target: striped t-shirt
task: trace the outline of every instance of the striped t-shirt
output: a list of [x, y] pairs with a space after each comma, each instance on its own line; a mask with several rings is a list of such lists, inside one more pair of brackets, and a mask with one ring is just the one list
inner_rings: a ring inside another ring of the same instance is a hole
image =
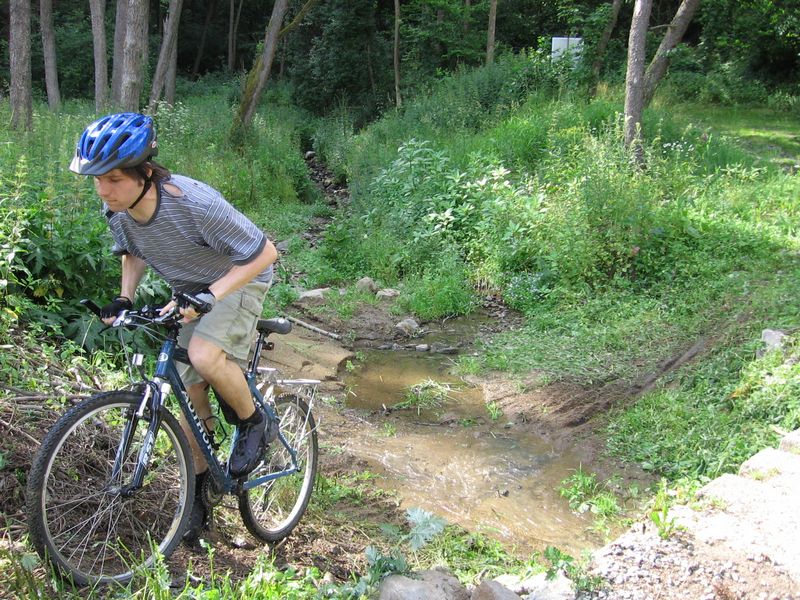
[[[175, 291], [195, 293], [208, 286], [225, 275], [233, 266], [246, 264], [255, 258], [264, 248], [267, 238], [252, 222], [225, 200], [219, 192], [206, 184], [184, 176], [172, 175], [170, 179], [159, 184], [157, 208], [148, 223], [138, 223], [127, 212], [109, 213], [104, 206], [113, 239], [115, 255], [129, 253], [143, 260], [169, 283]], [[253, 280], [268, 283], [272, 277], [271, 265]], [[182, 190], [183, 195], [173, 195], [162, 184], [168, 183]]]

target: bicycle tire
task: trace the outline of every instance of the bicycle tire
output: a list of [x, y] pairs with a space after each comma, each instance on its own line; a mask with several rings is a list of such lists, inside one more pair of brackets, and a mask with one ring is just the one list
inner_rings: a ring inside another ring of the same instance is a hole
[[176, 417], [164, 411], [154, 443], [152, 456], [141, 488], [126, 498], [119, 491], [130, 481], [150, 418], [148, 413], [136, 423], [119, 477], [111, 482], [112, 471], [124, 428], [140, 405], [143, 394], [132, 391], [113, 391], [93, 396], [73, 408], [60, 418], [45, 437], [30, 470], [27, 488], [27, 510], [30, 538], [39, 555], [56, 567], [61, 576], [81, 586], [112, 582], [125, 583], [133, 577], [138, 569], [150, 567], [158, 555], [169, 556], [179, 542], [190, 516], [195, 482], [190, 448]]
[[[239, 494], [239, 508], [244, 524], [251, 534], [265, 542], [277, 542], [287, 537], [300, 521], [310, 501], [316, 476], [318, 460], [318, 446], [316, 424], [307, 404], [301, 397], [291, 394], [283, 394], [275, 399], [275, 408], [280, 421], [280, 431], [290, 446], [296, 451], [299, 469], [296, 473], [278, 478]], [[270, 473], [280, 472], [291, 465], [291, 455], [278, 439], [270, 444], [261, 463], [248, 478], [254, 479]]]

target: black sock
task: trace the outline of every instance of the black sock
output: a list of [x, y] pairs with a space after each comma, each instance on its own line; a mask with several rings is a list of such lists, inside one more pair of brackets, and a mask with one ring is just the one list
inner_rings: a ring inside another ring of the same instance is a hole
[[208, 473], [207, 469], [201, 473], [197, 473], [195, 476], [195, 497], [197, 498], [201, 497], [202, 493], [202, 487], [206, 477]]
[[247, 424], [256, 425], [262, 422], [264, 417], [261, 411], [256, 408], [256, 409], [252, 415], [246, 419], [242, 420], [242, 422]]

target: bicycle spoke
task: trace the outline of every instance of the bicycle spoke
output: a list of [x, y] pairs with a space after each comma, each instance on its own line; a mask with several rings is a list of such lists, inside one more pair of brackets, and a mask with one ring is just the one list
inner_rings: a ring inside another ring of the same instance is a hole
[[[89, 399], [64, 417], [63, 425], [42, 445], [47, 446], [43, 460], [32, 468], [32, 492], [29, 507], [40, 514], [41, 524], [31, 528], [32, 540], [38, 551], [82, 584], [109, 578], [129, 579], [137, 562], [151, 560], [153, 544], [163, 553], [168, 554], [179, 541], [180, 521], [186, 514], [181, 505], [187, 498], [189, 449], [174, 417], [166, 415], [154, 440], [155, 456], [145, 472], [144, 485], [138, 489], [130, 489], [148, 422], [141, 419], [131, 434], [124, 461], [116, 461], [120, 438], [133, 408], [140, 405], [140, 396], [132, 392], [114, 392]], [[110, 475], [115, 463], [120, 467], [112, 483]]]

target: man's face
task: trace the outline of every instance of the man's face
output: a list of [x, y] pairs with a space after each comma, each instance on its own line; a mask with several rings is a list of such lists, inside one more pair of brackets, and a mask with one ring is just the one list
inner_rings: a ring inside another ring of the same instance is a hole
[[132, 204], [136, 201], [143, 188], [144, 183], [140, 180], [128, 176], [125, 172], [120, 169], [115, 169], [103, 175], [93, 177], [96, 191], [99, 196], [108, 206], [111, 211], [116, 212], [121, 212], [126, 210]]

